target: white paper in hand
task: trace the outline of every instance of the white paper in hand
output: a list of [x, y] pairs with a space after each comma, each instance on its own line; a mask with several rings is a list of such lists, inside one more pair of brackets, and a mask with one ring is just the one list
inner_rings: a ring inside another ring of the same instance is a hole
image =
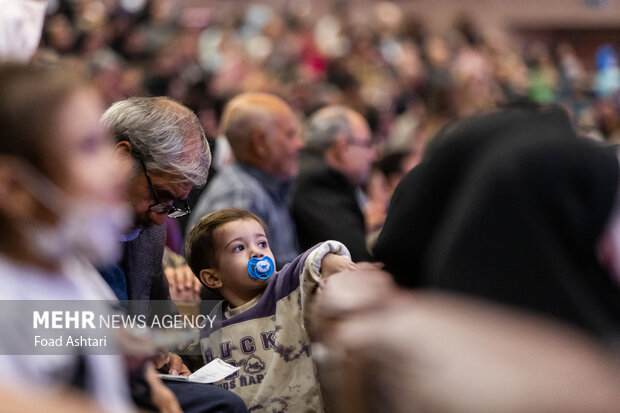
[[223, 379], [239, 370], [239, 368], [231, 365], [218, 358], [216, 358], [189, 376], [179, 376], [163, 374], [160, 374], [159, 377], [165, 380], [183, 381], [199, 383], [213, 383]]

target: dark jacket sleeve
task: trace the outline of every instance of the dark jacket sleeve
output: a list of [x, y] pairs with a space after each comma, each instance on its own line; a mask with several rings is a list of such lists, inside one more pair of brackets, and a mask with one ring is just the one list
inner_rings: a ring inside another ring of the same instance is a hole
[[[162, 261], [166, 235], [166, 230], [164, 225], [144, 229], [136, 239], [127, 243], [124, 261], [124, 267], [127, 279], [128, 296], [132, 303], [132, 313], [149, 314], [156, 309], [157, 313], [176, 314], [176, 308], [171, 300], [168, 283], [163, 270]], [[162, 301], [155, 306], [148, 302], [154, 300]]]
[[292, 212], [296, 226], [301, 250], [306, 250], [316, 244], [328, 240], [336, 240], [341, 242], [350, 250], [353, 261], [367, 261], [371, 258], [366, 246], [366, 236], [364, 218], [356, 198], [355, 187], [348, 182], [344, 176], [332, 170], [324, 170], [318, 173], [301, 174], [298, 180], [292, 203]]

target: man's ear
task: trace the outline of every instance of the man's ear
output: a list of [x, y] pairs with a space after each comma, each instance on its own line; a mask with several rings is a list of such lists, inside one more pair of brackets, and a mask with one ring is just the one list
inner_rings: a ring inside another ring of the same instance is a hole
[[340, 169], [337, 167], [345, 162], [347, 152], [349, 147], [347, 140], [343, 137], [337, 137], [334, 141], [326, 151], [326, 156], [329, 164], [337, 169]]
[[130, 157], [132, 154], [132, 146], [130, 142], [125, 140], [117, 143], [114, 148], [116, 154], [124, 158], [125, 157]]
[[269, 157], [269, 150], [267, 147], [267, 135], [264, 130], [258, 129], [254, 129], [251, 133], [249, 137], [250, 141], [251, 153], [258, 157], [258, 159], [263, 159]]
[[220, 289], [223, 285], [222, 281], [217, 272], [212, 269], [204, 269], [200, 271], [199, 277], [203, 284], [209, 288], [214, 289]]

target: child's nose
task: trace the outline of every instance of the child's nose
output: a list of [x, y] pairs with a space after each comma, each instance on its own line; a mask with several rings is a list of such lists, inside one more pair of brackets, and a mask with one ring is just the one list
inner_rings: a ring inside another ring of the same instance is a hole
[[265, 254], [256, 247], [253, 247], [251, 253], [251, 258], [262, 258], [264, 255]]

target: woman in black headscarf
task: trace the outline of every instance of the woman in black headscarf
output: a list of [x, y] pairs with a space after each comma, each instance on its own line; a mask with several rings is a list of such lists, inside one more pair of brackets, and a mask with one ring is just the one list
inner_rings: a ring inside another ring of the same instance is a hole
[[407, 287], [421, 286], [425, 284], [423, 275], [426, 269], [429, 248], [447, 213], [477, 162], [496, 145], [508, 141], [540, 140], [549, 138], [572, 139], [576, 138], [565, 112], [557, 108], [542, 110], [535, 107], [521, 107], [507, 109], [465, 119], [449, 124], [429, 143], [421, 163], [406, 175], [395, 190], [384, 226], [373, 252], [375, 256], [386, 265], [386, 269], [394, 275], [398, 283]]
[[618, 184], [618, 162], [614, 151], [593, 142], [577, 138], [564, 114], [559, 110], [511, 109], [459, 122], [443, 131], [428, 151], [423, 162], [406, 177], [397, 189], [382, 233], [374, 252], [401, 285], [439, 288], [476, 296], [555, 317], [601, 336], [612, 337], [620, 333], [620, 289], [608, 271], [602, 266], [598, 251], [614, 208]]

